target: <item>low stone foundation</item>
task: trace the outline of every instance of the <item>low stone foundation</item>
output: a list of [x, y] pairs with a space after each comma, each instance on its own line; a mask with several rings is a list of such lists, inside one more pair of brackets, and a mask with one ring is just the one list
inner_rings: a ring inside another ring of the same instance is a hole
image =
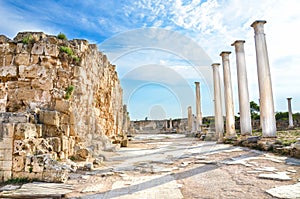
[[293, 157], [300, 159], [300, 138], [297, 139], [298, 141], [290, 146], [284, 146], [280, 141], [275, 138], [263, 138], [259, 136], [250, 136], [246, 137], [242, 137], [237, 140], [226, 140], [223, 142], [230, 144], [232, 144], [236, 146], [242, 146], [260, 150], [265, 151], [269, 151], [282, 155]]

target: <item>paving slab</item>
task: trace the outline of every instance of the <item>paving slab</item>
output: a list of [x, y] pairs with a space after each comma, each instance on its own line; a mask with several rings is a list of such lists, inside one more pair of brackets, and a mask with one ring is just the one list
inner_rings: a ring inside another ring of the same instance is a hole
[[297, 184], [282, 186], [277, 187], [270, 189], [266, 191], [268, 193], [274, 197], [288, 199], [300, 198], [300, 183], [297, 183]]
[[293, 179], [291, 177], [287, 175], [287, 172], [275, 172], [277, 173], [268, 174], [270, 173], [259, 174], [258, 178], [269, 179], [283, 181], [288, 181]]
[[51, 183], [36, 182], [32, 183], [28, 183], [21, 186], [22, 187], [13, 191], [4, 191], [0, 193], [0, 198], [44, 198], [46, 197], [59, 198], [64, 195], [73, 191], [74, 191], [73, 185], [71, 185], [60, 183]]

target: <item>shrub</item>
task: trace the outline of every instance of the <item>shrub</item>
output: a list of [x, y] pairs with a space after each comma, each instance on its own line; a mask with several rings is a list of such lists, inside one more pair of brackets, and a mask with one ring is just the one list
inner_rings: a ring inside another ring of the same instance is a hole
[[4, 182], [6, 184], [23, 184], [28, 183], [33, 181], [33, 179], [25, 178], [12, 178]]
[[60, 51], [66, 53], [70, 56], [73, 56], [74, 54], [73, 50], [69, 47], [65, 46], [61, 46], [60, 49]]
[[66, 88], [66, 92], [65, 99], [69, 100], [72, 95], [74, 90], [74, 86], [72, 85], [71, 85]]
[[36, 42], [35, 41], [32, 35], [30, 34], [28, 35], [22, 39], [22, 43], [24, 44], [28, 44]]
[[74, 55], [73, 54], [72, 59], [77, 63], [81, 62], [80, 61], [80, 58], [78, 56]]
[[67, 39], [66, 35], [60, 32], [57, 36], [58, 39], [67, 40]]

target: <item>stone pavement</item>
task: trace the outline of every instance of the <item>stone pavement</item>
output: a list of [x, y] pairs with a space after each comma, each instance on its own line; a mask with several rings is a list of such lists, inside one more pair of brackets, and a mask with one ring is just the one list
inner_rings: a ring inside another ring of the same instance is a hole
[[108, 199], [112, 198], [119, 199], [152, 198], [164, 199], [185, 198], [189, 199], [196, 198], [277, 198], [300, 198], [300, 188], [299, 184], [300, 176], [300, 160], [289, 158], [268, 153], [245, 148], [211, 142], [202, 142], [195, 138], [184, 137], [183, 135], [170, 134], [166, 135], [152, 135], [144, 134], [142, 135], [136, 135], [135, 140], [131, 142], [128, 148], [122, 148], [117, 152], [107, 152], [103, 154], [107, 159], [100, 168], [90, 171], [83, 171], [80, 173], [73, 173], [67, 183], [73, 190], [69, 193], [65, 194], [65, 198], [99, 198]]

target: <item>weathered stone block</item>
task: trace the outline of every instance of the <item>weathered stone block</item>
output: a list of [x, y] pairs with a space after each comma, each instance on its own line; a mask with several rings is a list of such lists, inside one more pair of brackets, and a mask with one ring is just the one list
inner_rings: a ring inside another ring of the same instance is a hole
[[16, 77], [17, 75], [17, 67], [15, 66], [0, 66], [0, 78], [3, 77]]
[[32, 80], [32, 83], [31, 84], [33, 88], [38, 89], [45, 90], [49, 91], [47, 90], [52, 90], [53, 88], [53, 82], [51, 78], [49, 77], [43, 77], [41, 78]]
[[0, 141], [1, 139], [2, 138], [12, 138], [14, 134], [15, 126], [15, 124], [13, 123], [4, 123], [0, 125]]
[[42, 132], [43, 125], [41, 124], [36, 124], [36, 133], [38, 138], [41, 138], [43, 135], [43, 130]]
[[74, 125], [70, 125], [70, 136], [76, 136], [75, 126]]
[[11, 54], [4, 54], [6, 55], [2, 55], [0, 58], [0, 65], [2, 66], [6, 66], [13, 65], [12, 60], [13, 62], [13, 55]]
[[61, 139], [58, 137], [49, 137], [51, 138], [46, 138], [46, 139], [50, 145], [52, 145], [54, 153], [55, 152], [60, 152], [61, 150]]
[[18, 100], [33, 101], [34, 98], [36, 94], [36, 90], [35, 89], [25, 88], [20, 88], [16, 90], [16, 96]]
[[69, 148], [68, 146], [69, 150], [69, 156], [74, 155], [74, 149], [76, 142], [75, 141], [75, 137], [71, 136], [70, 138], [69, 136]]
[[43, 172], [44, 168], [44, 157], [43, 155], [39, 155], [37, 156], [33, 156], [32, 161], [32, 172]]
[[8, 122], [11, 123], [27, 123], [29, 120], [29, 116], [25, 114], [15, 113], [17, 114], [13, 113], [15, 114], [11, 114], [8, 119]]
[[25, 165], [25, 156], [16, 156], [14, 157], [12, 163], [13, 161], [13, 168], [12, 168], [14, 172], [24, 171]]
[[2, 171], [11, 171], [12, 169], [12, 161], [10, 160], [6, 160], [8, 161], [0, 161], [0, 167]]
[[5, 149], [0, 149], [0, 154], [1, 152], [0, 156], [0, 160], [8, 161], [12, 161], [12, 157], [13, 149], [11, 148], [7, 148]]
[[59, 49], [58, 49], [57, 45], [53, 44], [47, 44], [44, 49], [44, 51], [46, 56], [50, 56], [57, 57], [59, 53]]
[[15, 139], [20, 140], [24, 139], [37, 138], [36, 126], [35, 124], [27, 123], [18, 123], [15, 130], [15, 136], [14, 134]]
[[52, 170], [48, 171], [44, 171], [42, 177], [43, 181], [48, 182], [66, 182], [68, 178], [68, 173], [70, 173], [66, 170]]
[[76, 158], [79, 160], [85, 160], [91, 157], [92, 157], [92, 155], [90, 151], [91, 150], [89, 150], [85, 148], [81, 149], [80, 149], [76, 151]]
[[128, 141], [129, 143], [128, 139], [125, 139], [121, 141], [121, 147], [128, 147]]
[[48, 125], [52, 125], [58, 127], [59, 125], [59, 113], [57, 111], [53, 111], [44, 110], [40, 111], [39, 116], [39, 121], [44, 124]]
[[34, 44], [31, 50], [31, 54], [38, 55], [42, 55], [44, 52], [44, 45], [43, 44], [35, 43]]
[[1, 142], [0, 143], [0, 148], [1, 150], [6, 149], [12, 149], [13, 147], [13, 138], [2, 138]]
[[60, 129], [59, 127], [50, 125], [43, 125], [43, 136], [46, 137], [60, 137], [63, 133]]
[[57, 99], [55, 105], [55, 109], [58, 111], [69, 114], [72, 110], [71, 103], [69, 100], [59, 99]]
[[70, 124], [70, 116], [66, 114], [62, 113], [60, 115], [60, 124]]
[[25, 153], [24, 149], [25, 151], [25, 144], [23, 140], [14, 140], [13, 149], [13, 154], [17, 154], [21, 155], [23, 152], [23, 154]]
[[24, 166], [25, 164], [24, 171], [27, 172], [32, 173], [32, 164], [33, 156], [26, 156], [25, 158], [25, 162]]
[[38, 78], [37, 76], [37, 72], [39, 65], [33, 64], [35, 65], [29, 65], [31, 66], [25, 65], [20, 65], [19, 68], [19, 74], [21, 78]]
[[30, 62], [30, 64], [38, 64], [40, 61], [39, 57], [40, 59], [39, 55], [31, 55]]
[[44, 179], [42, 177], [42, 173], [32, 172], [31, 173], [28, 171], [22, 171], [20, 172], [13, 172], [12, 175], [13, 178], [21, 178], [36, 179], [40, 180]]
[[26, 53], [21, 53], [23, 54], [17, 54], [15, 57], [15, 64], [19, 66], [20, 65], [29, 65], [30, 57], [30, 55]]
[[4, 98], [6, 94], [6, 86], [7, 88], [6, 83], [0, 83], [0, 98]]
[[69, 140], [67, 136], [62, 136], [62, 149], [61, 150], [65, 152], [68, 152], [69, 144]]
[[10, 179], [11, 179], [12, 175], [12, 171], [0, 171], [0, 181], [3, 181], [1, 182], [6, 181]]

